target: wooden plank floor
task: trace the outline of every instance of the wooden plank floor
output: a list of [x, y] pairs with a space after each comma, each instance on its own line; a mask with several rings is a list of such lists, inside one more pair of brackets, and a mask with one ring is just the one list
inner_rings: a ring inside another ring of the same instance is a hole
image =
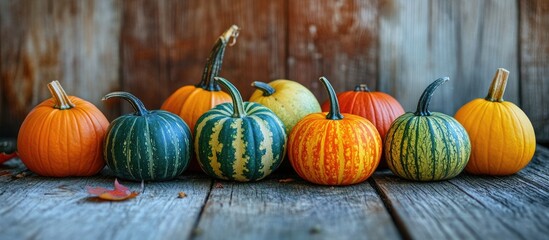
[[[312, 185], [289, 173], [276, 173], [267, 179], [256, 183], [236, 183], [213, 180], [201, 174], [188, 174], [171, 181], [146, 183], [144, 192], [136, 198], [122, 202], [103, 202], [90, 197], [85, 190], [86, 186], [111, 187], [114, 177], [107, 169], [97, 176], [86, 178], [65, 178], [59, 179], [39, 177], [25, 169], [18, 159], [8, 161], [0, 166], [0, 239], [246, 239], [546, 239], [549, 234], [549, 150], [539, 145], [536, 154], [529, 166], [514, 176], [502, 177], [491, 177], [462, 174], [452, 180], [428, 183], [417, 183], [399, 179], [386, 170], [377, 172], [367, 182], [347, 187], [331, 187]], [[140, 189], [140, 183], [121, 181], [132, 189]], [[188, 197], [178, 198], [178, 192], [185, 192]]]

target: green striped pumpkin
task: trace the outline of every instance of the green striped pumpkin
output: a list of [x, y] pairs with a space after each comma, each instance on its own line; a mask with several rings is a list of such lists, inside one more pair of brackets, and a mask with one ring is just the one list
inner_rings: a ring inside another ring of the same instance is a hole
[[168, 180], [181, 174], [188, 166], [192, 150], [190, 145], [192, 140], [190, 130], [185, 122], [178, 115], [162, 110], [147, 111], [140, 100], [130, 93], [124, 92], [114, 92], [106, 95], [103, 100], [114, 97], [118, 97], [129, 101], [136, 113], [121, 116], [111, 122], [104, 143], [104, 156], [107, 164], [117, 177], [133, 180]]
[[285, 155], [287, 140], [283, 123], [271, 110], [260, 104], [251, 102], [243, 102], [242, 98], [235, 86], [225, 79], [216, 77], [216, 81], [228, 91], [232, 99], [232, 103], [225, 103], [218, 105], [201, 116], [198, 120], [194, 130], [195, 134], [194, 146], [198, 162], [203, 171], [213, 177], [226, 180], [233, 180], [242, 182], [259, 180], [265, 177], [278, 168]]
[[393, 173], [403, 178], [418, 181], [433, 181], [453, 178], [463, 170], [468, 162], [471, 151], [471, 146], [469, 138], [466, 131], [460, 123], [450, 116], [436, 112], [430, 113], [427, 108], [434, 90], [443, 83], [449, 80], [449, 78], [440, 78], [428, 86], [422, 95], [419, 101], [416, 113], [406, 113], [398, 118], [392, 123], [385, 140], [385, 154], [387, 161], [389, 167]]

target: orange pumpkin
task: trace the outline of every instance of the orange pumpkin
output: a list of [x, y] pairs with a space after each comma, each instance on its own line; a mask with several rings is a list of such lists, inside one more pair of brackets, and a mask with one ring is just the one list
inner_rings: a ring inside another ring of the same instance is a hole
[[[232, 25], [227, 31], [220, 36], [214, 45], [206, 64], [205, 68], [203, 72], [202, 79], [196, 86], [190, 85], [181, 87], [165, 100], [161, 107], [162, 110], [168, 111], [180, 116], [190, 128], [192, 136], [194, 135], [195, 127], [197, 121], [205, 112], [222, 103], [231, 102], [232, 99], [228, 93], [221, 91], [221, 87], [217, 84], [214, 78], [218, 76], [220, 72], [225, 49], [231, 38], [233, 38], [233, 44], [238, 35], [238, 26]], [[189, 168], [190, 171], [201, 171], [194, 154], [191, 158]]]
[[25, 165], [32, 171], [43, 176], [59, 177], [74, 176], [90, 176], [99, 172], [105, 165], [102, 153], [102, 144], [109, 122], [99, 109], [92, 104], [80, 98], [67, 95], [57, 80], [47, 84], [53, 98], [46, 100], [35, 107], [27, 116], [23, 122], [19, 131], [17, 144], [19, 156]]
[[[384, 139], [393, 121], [398, 117], [405, 113], [403, 108], [397, 100], [388, 94], [376, 91], [370, 91], [366, 84], [360, 84], [355, 87], [354, 91], [346, 91], [338, 94], [337, 97], [340, 104], [340, 109], [342, 113], [349, 113], [361, 116], [367, 119], [375, 125], [382, 139]], [[328, 111], [329, 107], [329, 101], [325, 101], [322, 106], [322, 111]], [[382, 159], [380, 163], [380, 167], [386, 167], [387, 165], [382, 154]]]
[[501, 68], [497, 70], [492, 82], [487, 97], [483, 99], [476, 99], [462, 106], [457, 112], [455, 117], [465, 128], [469, 136], [472, 146], [472, 150], [470, 159], [465, 169], [468, 172], [473, 174], [494, 175], [508, 175], [516, 173], [526, 166], [530, 161], [534, 154], [536, 146], [536, 140], [533, 127], [526, 114], [518, 107], [513, 103], [503, 100], [503, 96], [505, 89], [509, 73], [506, 69]]
[[340, 113], [338, 101], [334, 90], [326, 78], [322, 77], [320, 79], [329, 93], [330, 105], [329, 112], [310, 114], [298, 122], [294, 127], [289, 137], [288, 154], [290, 162], [295, 171], [304, 179], [317, 184], [330, 185], [346, 185], [358, 183], [367, 179], [374, 171], [379, 163], [382, 151], [382, 140], [374, 125], [366, 119], [357, 115]]
[[216, 83], [214, 77], [218, 76], [221, 69], [225, 49], [231, 38], [235, 39], [238, 35], [238, 27], [233, 25], [224, 33], [220, 36], [214, 45], [206, 64], [205, 68], [203, 72], [202, 79], [196, 86], [190, 85], [181, 87], [176, 91], [162, 104], [161, 109], [171, 112], [180, 116], [188, 125], [192, 133], [194, 133], [194, 127], [199, 117], [207, 111], [219, 104], [232, 101], [230, 95], [222, 91], [220, 86]]

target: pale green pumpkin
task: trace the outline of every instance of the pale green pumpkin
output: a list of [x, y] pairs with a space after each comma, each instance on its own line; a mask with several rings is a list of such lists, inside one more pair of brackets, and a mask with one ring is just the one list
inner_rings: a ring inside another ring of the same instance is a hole
[[468, 162], [471, 151], [471, 144], [467, 132], [459, 122], [455, 119], [442, 113], [428, 111], [428, 106], [432, 95], [435, 89], [443, 83], [449, 80], [448, 78], [440, 78], [428, 86], [422, 95], [418, 103], [418, 107], [416, 113], [406, 113], [395, 119], [388, 131], [384, 144], [385, 157], [389, 167], [393, 173], [403, 178], [418, 181], [432, 181], [448, 179], [452, 178], [462, 172]]
[[272, 110], [284, 124], [287, 135], [297, 123], [297, 122], [309, 114], [321, 112], [320, 104], [314, 95], [304, 86], [297, 82], [289, 80], [280, 79], [272, 81], [268, 84], [256, 81], [251, 84], [257, 88], [248, 101], [252, 102], [256, 102], [261, 104]]

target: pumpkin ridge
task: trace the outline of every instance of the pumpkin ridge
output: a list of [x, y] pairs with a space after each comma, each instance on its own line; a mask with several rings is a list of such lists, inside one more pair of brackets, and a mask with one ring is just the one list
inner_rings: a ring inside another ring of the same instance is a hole
[[[514, 168], [515, 169], [520, 169], [523, 164], [524, 159], [524, 153], [527, 149], [527, 148], [524, 143], [524, 141], [515, 141], [516, 145], [516, 142], [520, 142], [522, 150], [520, 154], [520, 159], [523, 160], [519, 162], [518, 161], [519, 166]], [[522, 120], [522, 118], [518, 117], [518, 116], [515, 110], [512, 106], [514, 105], [510, 105], [504, 104], [502, 106], [509, 110], [505, 112], [511, 112], [511, 115], [512, 113], [514, 119], [518, 119]], [[521, 121], [520, 124], [515, 124], [518, 125], [520, 131], [520, 135], [522, 139], [527, 139], [526, 134], [525, 136], [526, 131], [525, 131], [524, 127], [526, 124]], [[501, 163], [503, 162], [500, 162], [500, 169], [501, 167]], [[515, 162], [515, 166], [516, 166], [517, 162]]]
[[[535, 153], [536, 144], [535, 139], [535, 132], [532, 125], [530, 121], [524, 121], [527, 119], [527, 115], [519, 108], [515, 105], [510, 103], [507, 107], [511, 109], [512, 109], [513, 115], [515, 119], [519, 119], [520, 123], [519, 124], [521, 128], [521, 133], [522, 139], [525, 139], [521, 153], [522, 153], [520, 158], [524, 160], [522, 162], [521, 160], [520, 169], [524, 168], [530, 161], [528, 160], [531, 159]], [[529, 154], [528, 149], [526, 141], [530, 138], [526, 135], [528, 131], [527, 129], [526, 129], [529, 125], [532, 129], [532, 132], [534, 136], [533, 139], [534, 149]], [[524, 156], [530, 156], [529, 158], [525, 158]]]
[[[401, 163], [402, 169], [398, 169], [403, 171], [403, 174], [410, 178], [411, 176], [407, 166], [408, 166], [408, 160], [406, 156], [406, 162], [404, 162], [405, 158], [404, 153], [404, 145], [408, 142], [403, 140], [402, 140], [400, 144], [400, 158], [399, 158]], [[415, 119], [416, 118], [411, 117], [406, 123], [403, 130], [399, 130], [402, 131], [405, 133], [409, 131], [410, 127], [410, 126]], [[409, 154], [408, 148], [407, 150], [406, 148], [406, 153]], [[409, 144], [410, 143], [406, 144], [409, 145]]]
[[[255, 167], [253, 163], [251, 158], [244, 153], [251, 147], [253, 147], [253, 142], [249, 141], [245, 141], [245, 137], [244, 132], [247, 127], [247, 122], [245, 118], [235, 118], [225, 123], [230, 123], [224, 130], [228, 128], [234, 131], [234, 135], [231, 130], [231, 134], [226, 134], [231, 137], [231, 141], [223, 141], [226, 142], [231, 142], [230, 148], [231, 152], [226, 154], [235, 155], [235, 160], [232, 164], [233, 175], [229, 177], [233, 180], [243, 181], [252, 177], [248, 174], [253, 173], [254, 169], [250, 169], [250, 164], [252, 164], [251, 168]], [[229, 149], [228, 146], [224, 149]]]
[[[440, 171], [437, 177], [436, 168], [433, 167], [435, 171], [435, 173], [431, 176], [431, 180], [437, 179], [446, 179], [449, 175], [450, 169], [450, 164], [447, 162], [452, 160], [447, 158], [446, 160], [446, 156], [450, 156], [451, 153], [448, 148], [448, 142], [452, 139], [447, 139], [443, 129], [443, 124], [447, 129], [448, 127], [444, 122], [444, 118], [440, 119], [436, 116], [431, 115], [434, 117], [431, 119], [427, 118], [427, 121], [433, 120], [434, 124], [437, 125], [435, 129], [430, 129], [433, 135], [432, 138], [432, 143], [435, 144], [437, 143], [435, 136], [440, 137], [440, 141], [442, 145], [442, 148], [445, 153], [443, 154], [445, 157], [444, 159], [441, 159], [441, 167]], [[431, 152], [433, 159], [437, 159], [432, 163], [436, 163], [439, 160], [435, 151]], [[436, 130], [440, 131], [440, 134], [434, 131]], [[433, 146], [433, 150], [437, 150], [435, 146]]]
[[[507, 118], [502, 112], [501, 105], [496, 106], [497, 111], [495, 117], [495, 118], [499, 120]], [[495, 172], [489, 172], [491, 173], [489, 174], [493, 174], [496, 172], [500, 172], [501, 171], [503, 162], [501, 161], [496, 161], [497, 165], [495, 168], [493, 168]], [[501, 129], [501, 131], [505, 131], [507, 130], [506, 126], [505, 121], [498, 121], [496, 122], [491, 122], [499, 125]], [[503, 159], [504, 157], [504, 153], [503, 149], [500, 151], [498, 151], [499, 157], [496, 159]], [[507, 145], [506, 142], [507, 138], [502, 138], [501, 140], [503, 146]]]
[[[433, 119], [437, 120], [437, 127], [443, 134], [441, 134], [441, 143], [443, 144], [445, 151], [445, 156], [451, 156], [452, 152], [449, 149], [453, 146], [457, 147], [455, 153], [460, 153], [460, 145], [459, 141], [451, 142], [451, 144], [447, 144], [453, 139], [458, 139], [454, 130], [453, 126], [450, 126], [449, 119], [445, 117], [437, 116]], [[450, 172], [450, 166], [449, 162], [453, 161], [453, 159], [446, 159], [446, 164], [444, 164], [444, 172], [440, 179], [445, 179], [449, 177], [453, 176], [454, 172]], [[454, 136], [450, 139], [447, 139], [446, 135], [442, 129], [446, 129], [448, 133]], [[445, 128], [442, 128], [443, 124]], [[461, 167], [461, 164], [457, 165]]]
[[[220, 124], [214, 128], [212, 128], [212, 133], [204, 137], [209, 140], [208, 143], [208, 148], [214, 150], [210, 158], [208, 154], [208, 159], [210, 163], [209, 165], [215, 165], [217, 168], [212, 168], [215, 175], [228, 180], [232, 177], [232, 174], [228, 176], [224, 174], [222, 169], [224, 168], [223, 164], [219, 161], [218, 156], [226, 145], [221, 142], [228, 142], [226, 141], [220, 141], [219, 137], [222, 130], [225, 129], [225, 125], [230, 120], [219, 119]], [[234, 172], [232, 168], [230, 172]], [[212, 151], [207, 151], [210, 152]]]
[[[361, 160], [359, 164], [358, 163], [358, 167], [354, 166], [352, 168], [353, 171], [351, 172], [350, 176], [352, 176], [351, 182], [357, 182], [359, 181], [361, 177], [363, 172], [365, 172], [365, 164], [361, 163], [364, 162], [364, 154], [362, 151], [358, 151], [358, 153], [356, 157], [357, 158]], [[365, 142], [363, 138], [365, 138], [365, 136], [359, 136], [358, 131], [353, 131], [353, 127], [351, 124], [347, 124], [345, 132], [351, 132], [353, 137], [353, 141], [350, 142], [355, 142], [358, 147], [362, 146]], [[361, 132], [366, 132], [363, 130], [365, 130], [362, 124], [358, 126], [357, 127], [357, 128], [361, 128]], [[355, 151], [351, 151], [352, 154]]]
[[[72, 115], [73, 121], [71, 121], [78, 124], [76, 125], [81, 125], [80, 122], [84, 122], [86, 126], [90, 127], [90, 125], [93, 127], [93, 124], [90, 124], [87, 114], [84, 113], [82, 109], [78, 107], [74, 107], [73, 109], [75, 110]], [[82, 165], [82, 161], [77, 161], [77, 172], [80, 172], [91, 173], [94, 166], [94, 164], [89, 164], [87, 170], [83, 171]], [[78, 136], [77, 137], [72, 139], [82, 139], [82, 135], [80, 131], [76, 131]], [[79, 147], [78, 151], [79, 155], [84, 152], [81, 145], [79, 143]], [[97, 151], [93, 151], [92, 153], [93, 159], [97, 159], [96, 154], [97, 156]], [[67, 164], [68, 165], [68, 169], [72, 169], [70, 167], [72, 161], [68, 161]], [[91, 131], [94, 136], [92, 137], [96, 139], [96, 133], [95, 131]], [[69, 151], [67, 151], [67, 159], [70, 159], [68, 155], [69, 155]], [[69, 139], [67, 139], [67, 142], [70, 142]], [[76, 116], [78, 113], [79, 117]], [[66, 137], [69, 138], [68, 134]]]
[[[304, 120], [303, 118], [303, 123], [299, 125], [296, 125], [292, 131], [298, 132], [299, 130], [304, 129], [301, 131], [305, 134], [308, 133], [310, 128], [314, 125], [311, 120], [308, 119], [310, 118], [305, 118]], [[304, 166], [305, 163], [309, 162], [308, 160], [306, 161], [291, 161], [292, 166], [295, 162], [297, 166], [293, 166], [293, 167], [300, 176], [302, 176], [306, 173], [303, 172]], [[299, 145], [298, 143], [301, 137], [301, 136], [294, 138], [290, 138], [294, 140], [289, 143], [293, 146], [288, 148], [291, 149], [295, 149], [292, 147], [297, 144], [298, 148], [298, 153], [306, 153], [307, 149], [306, 149], [305, 145]], [[302, 158], [302, 156], [298, 154], [297, 158]], [[290, 157], [294, 156], [292, 152], [291, 154], [289, 154]]]
[[[326, 136], [329, 134], [323, 134], [320, 142], [319, 143], [319, 157], [320, 161], [318, 163], [318, 170], [320, 173], [315, 180], [321, 183], [326, 183], [326, 181], [319, 176], [326, 176], [325, 172], [326, 158]], [[327, 123], [329, 124], [326, 124], [324, 130], [321, 132], [330, 132], [332, 123]], [[309, 164], [314, 167], [313, 158], [310, 158], [311, 163]]]
[[153, 141], [151, 141], [151, 129], [150, 125], [151, 123], [150, 118], [154, 118], [156, 114], [149, 114], [145, 119], [145, 129], [144, 127], [145, 132], [145, 136], [149, 136], [150, 137], [145, 137], [144, 141], [145, 145], [145, 148], [150, 148], [147, 152], [147, 156], [146, 156], [148, 160], [147, 163], [147, 168], [149, 176], [147, 177], [152, 178], [156, 178], [155, 167], [156, 167], [154, 163], [155, 163], [152, 153], [153, 147]]
[[[105, 133], [108, 126], [105, 126], [101, 125], [102, 121], [97, 118], [95, 114], [88, 114], [82, 107], [78, 107], [81, 105], [77, 103], [77, 107], [75, 107], [75, 111], [76, 109], [87, 121], [87, 126], [90, 127], [90, 126], [95, 130], [100, 129], [104, 131]], [[93, 151], [94, 157], [94, 159], [101, 158], [104, 163], [104, 160], [102, 154], [102, 144], [96, 144], [97, 149]], [[86, 102], [81, 103], [86, 105], [85, 106], [90, 110], [96, 111], [100, 111], [94, 105], [90, 104], [86, 104]], [[86, 175], [94, 174], [98, 172], [96, 171], [92, 171], [91, 167], [94, 167], [91, 163], [86, 172], [87, 174]], [[95, 139], [99, 138], [103, 139], [99, 136], [97, 136], [97, 131], [92, 131], [94, 136], [92, 137]], [[97, 122], [99, 125], [98, 127], [96, 124]], [[102, 141], [98, 141], [100, 142], [102, 143]], [[80, 169], [79, 172], [81, 172]]]
[[[126, 157], [126, 168], [128, 171], [127, 171], [133, 180], [137, 178], [133, 175], [132, 171], [129, 171], [131, 168], [130, 163], [132, 163], [133, 158], [137, 158], [140, 156], [134, 156], [132, 159], [131, 150], [129, 154], [127, 150], [125, 153]], [[135, 125], [138, 120], [138, 119], [134, 117], [132, 120], [133, 120], [133, 122], [129, 130], [128, 129], [129, 134], [128, 134], [124, 143], [125, 144], [129, 144], [131, 141], [132, 137], [135, 133], [134, 129]], [[139, 170], [140, 173], [142, 168], [141, 169], [140, 163], [141, 162], [137, 161], [137, 167]], [[139, 142], [139, 138], [135, 138], [137, 142]]]
[[[492, 121], [493, 123], [491, 116], [487, 114], [488, 110], [488, 108], [484, 106], [482, 114], [479, 119], [482, 119], [490, 124], [487, 126], [491, 129], [493, 127], [492, 125]], [[489, 160], [488, 156], [481, 158], [484, 159], [484, 165], [489, 165], [490, 163], [488, 162]], [[478, 135], [480, 131], [478, 130], [481, 126], [481, 124], [476, 124], [476, 128], [474, 132]], [[477, 169], [477, 172], [482, 172], [479, 164], [475, 161], [474, 163]], [[488, 139], [492, 139], [490, 135], [493, 132], [491, 131], [490, 130], [488, 137]], [[486, 154], [488, 154], [488, 151], [485, 151]], [[475, 138], [476, 139], [477, 139], [476, 135]]]
[[[151, 123], [155, 125], [155, 129], [159, 129], [159, 135], [160, 133], [161, 142], [166, 142], [167, 140], [164, 132], [166, 131], [171, 132], [169, 128], [166, 128], [167, 124], [167, 120], [160, 115], [156, 115], [157, 120]], [[180, 147], [178, 141], [173, 141], [174, 149], [176, 149], [174, 152], [176, 156], [175, 157], [176, 160], [175, 167], [170, 175], [175, 176], [173, 175], [178, 175], [176, 169], [178, 169], [179, 161], [179, 149]], [[155, 161], [161, 161], [168, 162], [167, 156], [168, 154], [167, 145], [163, 143], [163, 146], [158, 146], [157, 141], [153, 141], [156, 143], [150, 147], [154, 148], [162, 148], [164, 152], [161, 154], [165, 157], [160, 158], [159, 156]], [[164, 164], [164, 169], [159, 170], [162, 171], [161, 175], [166, 176], [169, 174], [169, 168], [168, 164]], [[159, 124], [162, 122], [164, 124]], [[159, 136], [155, 136], [158, 138]]]
[[[433, 144], [433, 147], [431, 147], [431, 154], [430, 156], [433, 163], [433, 165], [431, 175], [431, 180], [434, 180], [435, 178], [438, 160], [436, 157], [436, 153], [437, 145], [436, 141], [434, 137], [436, 133], [435, 134], [435, 129], [434, 129], [430, 119], [428, 117], [426, 120], [428, 127], [428, 128], [430, 135], [430, 140]], [[438, 127], [437, 125], [437, 129], [440, 129], [439, 125]], [[444, 140], [444, 135], [443, 137], [443, 142]], [[448, 151], [446, 151], [447, 153], [448, 155]]]
[[[342, 134], [337, 134], [337, 140], [336, 145], [338, 149], [337, 152], [338, 153], [337, 158], [339, 160], [338, 173], [337, 179], [337, 183], [340, 184], [345, 181], [344, 176], [345, 171], [346, 169], [347, 159], [345, 158], [345, 154], [346, 150], [344, 147], [344, 143], [345, 143], [343, 139]], [[345, 130], [345, 123], [341, 124], [335, 124], [335, 132], [341, 132]], [[340, 130], [341, 127], [344, 130]]]
[[[39, 157], [45, 159], [44, 163], [49, 163], [51, 164], [47, 164], [50, 173], [56, 175], [56, 172], [53, 167], [51, 163], [49, 154], [46, 153], [42, 151], [39, 151]], [[41, 130], [40, 140], [46, 139], [47, 141], [46, 149], [50, 149], [50, 143], [54, 143], [59, 141], [51, 141], [50, 137], [51, 137], [45, 129]], [[48, 129], [52, 129], [53, 127], [54, 119], [57, 115], [57, 111], [48, 115], [47, 121]]]
[[418, 133], [420, 133], [420, 126], [421, 122], [420, 119], [416, 119], [415, 123], [416, 125], [416, 133], [415, 142], [414, 147], [415, 145], [414, 157], [414, 161], [416, 173], [415, 172], [416, 178], [417, 179], [421, 179], [420, 175], [422, 175], [420, 169], [418, 161], [419, 161], [419, 157], [418, 155], [419, 151], [418, 149], [420, 144], [418, 144], [419, 140], [419, 136], [422, 136]]
[[[392, 137], [390, 138], [386, 137], [384, 140], [384, 144], [385, 146], [384, 151], [386, 156], [389, 155], [393, 155], [390, 150], [393, 146], [393, 143], [396, 135], [399, 131], [401, 127], [404, 122], [404, 118], [396, 118], [394, 122], [392, 123], [388, 133], [386, 134], [388, 135], [392, 132]], [[390, 160], [392, 161], [387, 161], [388, 166], [391, 168], [400, 171], [394, 165], [393, 160], [394, 162], [395, 157], [391, 157]], [[394, 124], [394, 129], [393, 127]]]
[[[361, 110], [359, 105], [357, 109], [355, 109], [356, 98], [357, 99], [359, 95], [359, 93], [353, 92], [352, 96], [352, 100], [351, 102], [350, 100], [351, 106], [347, 109], [349, 109], [349, 112], [354, 112], [358, 110], [359, 111]], [[347, 94], [344, 93], [341, 93], [340, 95], [343, 100], [343, 96]], [[345, 103], [350, 101], [344, 101], [343, 101]], [[363, 113], [361, 112], [360, 112], [361, 114]]]

